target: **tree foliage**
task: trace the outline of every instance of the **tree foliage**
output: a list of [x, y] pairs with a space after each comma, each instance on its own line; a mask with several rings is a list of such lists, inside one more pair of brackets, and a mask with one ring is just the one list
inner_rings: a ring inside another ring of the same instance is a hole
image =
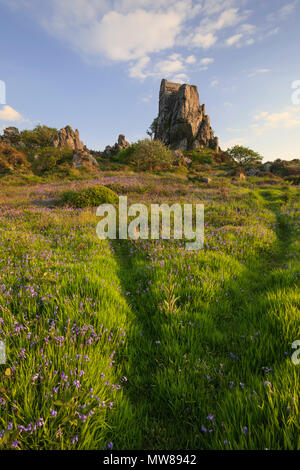
[[151, 125], [150, 125], [148, 130], [147, 131], [147, 135], [149, 135], [152, 141], [153, 137], [154, 138], [157, 133], [158, 121], [158, 117], [156, 117], [153, 121]]
[[152, 171], [158, 169], [167, 169], [171, 167], [172, 163], [172, 154], [170, 150], [159, 140], [154, 140], [146, 139], [136, 143], [131, 154], [131, 161], [138, 166], [138, 168]]
[[35, 173], [40, 174], [47, 173], [59, 168], [59, 166], [65, 163], [71, 164], [72, 160], [73, 152], [71, 149], [65, 148], [46, 147], [38, 149], [37, 148], [37, 152], [33, 159], [32, 166]]
[[246, 167], [261, 163], [263, 158], [261, 155], [251, 149], [247, 147], [237, 145], [227, 150], [227, 154], [236, 162], [240, 165], [244, 167]]
[[38, 124], [33, 130], [25, 130], [20, 132], [20, 141], [22, 141], [25, 146], [30, 148], [33, 147], [44, 147], [51, 146], [53, 141], [59, 131], [55, 128], [52, 128], [47, 126]]

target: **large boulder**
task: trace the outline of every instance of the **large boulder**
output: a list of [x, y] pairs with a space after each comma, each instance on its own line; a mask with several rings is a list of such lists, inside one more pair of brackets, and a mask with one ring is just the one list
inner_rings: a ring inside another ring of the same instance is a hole
[[97, 161], [88, 151], [84, 150], [77, 150], [73, 155], [72, 161], [72, 165], [74, 169], [79, 169], [83, 167], [98, 168], [99, 165]]
[[250, 168], [246, 170], [246, 176], [252, 177], [253, 176], [258, 176], [260, 174], [260, 170], [257, 168]]
[[164, 144], [169, 146], [173, 149], [179, 149], [183, 150], [192, 149], [199, 149], [208, 147], [218, 152], [219, 148], [218, 138], [216, 138], [210, 125], [210, 121], [209, 117], [205, 112], [205, 105], [200, 105], [198, 90], [196, 86], [192, 85], [173, 83], [163, 79], [161, 83], [159, 98], [159, 112], [155, 134], [155, 138], [161, 140]]
[[64, 147], [69, 148], [75, 151], [85, 150], [85, 145], [81, 142], [78, 129], [74, 131], [70, 125], [69, 127], [69, 125], [64, 128], [60, 129], [57, 134], [53, 141], [53, 146], [56, 147]]

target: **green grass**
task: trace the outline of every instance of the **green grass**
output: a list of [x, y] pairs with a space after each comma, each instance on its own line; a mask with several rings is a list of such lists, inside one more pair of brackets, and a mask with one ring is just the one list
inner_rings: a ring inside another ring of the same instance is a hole
[[[0, 226], [0, 339], [5, 339], [7, 347], [7, 364], [0, 366], [0, 448], [39, 449], [104, 449], [112, 442], [116, 449], [300, 449], [299, 389], [300, 367], [291, 363], [291, 344], [300, 337], [299, 190], [282, 186], [250, 187], [232, 184], [225, 197], [207, 188], [193, 198], [205, 202], [205, 246], [198, 252], [185, 252], [183, 241], [99, 241], [95, 231], [97, 220], [94, 209], [80, 209], [38, 207], [28, 203], [15, 206], [7, 194], [16, 190], [5, 188], [6, 205], [1, 207]], [[145, 192], [140, 185], [133, 193], [136, 200], [149, 202], [149, 193], [153, 194], [158, 182], [156, 175], [152, 182], [147, 180]], [[161, 197], [167, 201], [177, 189], [161, 179]]]

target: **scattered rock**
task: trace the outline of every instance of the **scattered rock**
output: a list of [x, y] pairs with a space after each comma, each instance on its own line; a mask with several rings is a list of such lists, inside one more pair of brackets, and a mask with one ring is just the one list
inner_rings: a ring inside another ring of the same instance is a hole
[[256, 168], [249, 168], [246, 172], [246, 176], [249, 176], [250, 177], [258, 175], [260, 172], [260, 170]]
[[126, 140], [124, 135], [122, 134], [120, 134], [118, 138], [118, 146], [120, 150], [130, 147], [130, 143], [127, 141]]
[[198, 91], [196, 86], [184, 84], [171, 83], [164, 79], [161, 83], [159, 98], [159, 113], [155, 138], [161, 140], [164, 144], [169, 146], [174, 149], [179, 149], [183, 150], [190, 149], [199, 149], [207, 147], [211, 148], [217, 152], [219, 151], [219, 147], [218, 138], [215, 137], [210, 124], [210, 119], [205, 113], [205, 105], [200, 105]]
[[199, 177], [199, 181], [201, 182], [208, 183], [212, 182], [212, 179], [211, 179], [207, 177]]
[[125, 149], [131, 146], [131, 144], [127, 141], [126, 140], [124, 135], [122, 134], [120, 134], [118, 138], [118, 142], [113, 145], [115, 146], [106, 146], [104, 151], [104, 155], [108, 157], [118, 154], [120, 151]]

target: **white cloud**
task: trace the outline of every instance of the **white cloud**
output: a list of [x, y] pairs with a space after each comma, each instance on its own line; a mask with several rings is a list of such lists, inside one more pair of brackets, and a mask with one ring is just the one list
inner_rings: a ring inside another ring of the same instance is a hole
[[143, 10], [138, 10], [132, 13], [124, 14], [113, 11], [109, 12], [102, 18], [101, 22], [96, 22], [81, 36], [80, 45], [82, 52], [92, 55], [102, 54], [113, 60], [126, 61], [134, 59], [139, 59], [152, 52], [158, 52], [172, 47], [175, 43], [175, 39], [180, 30], [180, 25], [183, 18], [175, 12], [161, 13], [148, 12]]
[[234, 35], [230, 37], [226, 40], [226, 45], [228, 46], [237, 45], [235, 44], [239, 43], [243, 36], [240, 32], [239, 34]]
[[206, 49], [212, 46], [216, 43], [218, 38], [214, 34], [209, 32], [205, 33], [205, 32], [198, 31], [191, 39], [191, 43], [193, 46], [200, 47], [204, 49]]
[[211, 15], [220, 13], [223, 9], [227, 9], [235, 5], [237, 1], [233, 0], [205, 0], [205, 3], [203, 7], [204, 14]]
[[275, 113], [271, 113], [266, 111], [261, 111], [257, 113], [254, 117], [255, 123], [251, 126], [255, 131], [257, 135], [261, 135], [270, 130], [270, 129], [285, 128], [290, 129], [288, 128], [299, 127], [300, 130], [300, 107], [294, 106], [295, 107], [290, 107], [280, 112]]
[[296, 8], [298, 1], [299, 0], [296, 0], [283, 6], [279, 11], [279, 15], [280, 17], [285, 19], [286, 18], [292, 14], [293, 14]]
[[273, 11], [267, 15], [267, 21], [271, 23], [275, 23], [275, 22], [287, 20], [295, 11], [297, 7], [298, 3], [298, 0], [295, 0], [290, 2], [278, 9], [274, 11]]
[[219, 84], [219, 80], [218, 79], [214, 79], [213, 81], [212, 79], [211, 86], [211, 87], [215, 87]]
[[171, 81], [177, 83], [183, 83], [181, 84], [187, 83], [189, 82], [189, 78], [186, 74], [182, 73], [181, 73], [173, 75], [170, 79]]
[[[248, 46], [278, 31], [278, 26], [273, 24], [258, 26], [247, 21], [252, 13], [245, 7], [251, 0], [101, 0], [29, 0], [0, 0], [1, 3], [5, 3], [14, 8], [27, 9], [32, 18], [36, 18], [49, 33], [70, 45], [86, 61], [97, 64], [101, 61], [129, 62], [129, 76], [140, 79], [144, 79], [149, 76], [156, 76], [158, 69], [170, 73], [175, 68], [179, 69], [175, 73], [187, 74], [182, 57], [174, 51], [174, 47], [187, 48], [189, 53], [185, 60], [185, 65], [193, 65], [198, 61], [193, 52], [199, 48], [206, 49], [223, 46]], [[276, 18], [289, 16], [296, 9], [297, 1], [291, 1], [278, 11]], [[181, 68], [175, 61], [182, 62]], [[160, 57], [155, 61], [155, 55]]]
[[5, 105], [2, 110], [1, 108], [0, 111], [0, 120], [5, 121], [17, 122], [18, 121], [24, 121], [24, 119], [19, 112], [14, 109], [10, 106], [9, 105]]
[[260, 68], [262, 69], [257, 69], [253, 72], [248, 75], [249, 78], [251, 78], [261, 74], [263, 74], [271, 72], [271, 70], [267, 68]]
[[240, 26], [238, 29], [240, 33], [244, 34], [248, 34], [250, 35], [255, 34], [256, 30], [257, 32], [257, 28], [256, 26], [251, 24], [246, 23], [241, 25]]
[[185, 82], [189, 81], [188, 72], [189, 66], [193, 65], [194, 61], [195, 60], [191, 60], [192, 55], [184, 59], [181, 54], [175, 53], [169, 56], [168, 58], [154, 62], [147, 56], [140, 59], [134, 64], [130, 67], [129, 71], [129, 75], [134, 78], [138, 78], [142, 80], [148, 77], [154, 77], [159, 78], [164, 77], [170, 80], [181, 82]]
[[143, 57], [140, 60], [130, 67], [129, 72], [129, 76], [133, 78], [138, 78], [142, 80], [144, 80], [147, 76], [147, 74], [145, 72], [145, 68], [151, 61], [151, 59], [147, 56]]
[[187, 57], [185, 61], [186, 61], [187, 64], [194, 64], [196, 61], [196, 57], [193, 55], [191, 55]]
[[156, 71], [161, 75], [166, 77], [171, 75], [172, 74], [180, 72], [184, 70], [185, 70], [185, 66], [182, 62], [181, 60], [164, 60], [156, 63], [155, 68]]
[[[248, 11], [243, 12], [236, 8], [229, 8], [237, 2], [233, 1], [223, 2], [217, 1], [213, 1], [210, 5], [207, 1], [203, 10], [207, 12], [207, 16], [202, 19], [198, 28], [190, 35], [186, 41], [196, 47], [200, 47], [204, 49], [211, 47], [217, 43], [219, 38], [217, 34], [221, 33], [225, 29], [233, 28], [246, 19], [249, 13]], [[218, 13], [218, 17], [210, 17], [214, 15]]]
[[204, 65], [208, 65], [212, 63], [214, 63], [214, 59], [212, 58], [204, 58], [202, 59], [201, 59], [200, 63]]

